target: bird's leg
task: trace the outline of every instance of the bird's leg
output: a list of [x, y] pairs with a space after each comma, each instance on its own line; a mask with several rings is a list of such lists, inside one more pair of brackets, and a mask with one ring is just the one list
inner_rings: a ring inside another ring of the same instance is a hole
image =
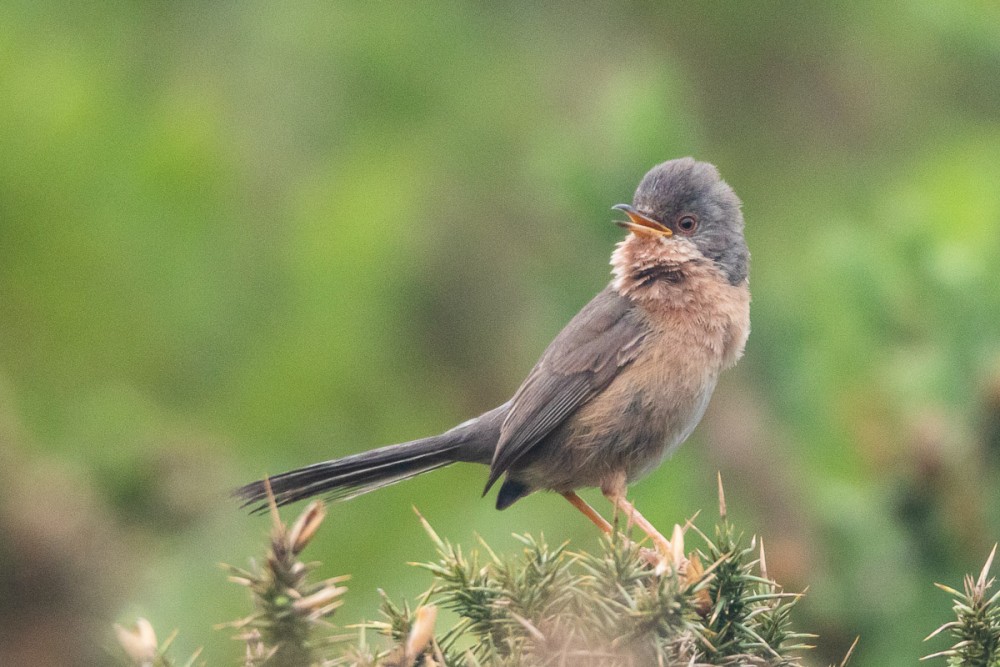
[[[613, 526], [605, 519], [591, 506], [574, 492], [567, 492], [562, 494], [572, 505], [578, 509], [599, 528], [610, 537], [613, 532]], [[662, 562], [662, 554], [653, 549], [641, 548], [639, 553], [650, 565], [659, 566]], [[627, 536], [622, 535], [623, 544], [631, 546], [632, 542]]]
[[613, 528], [611, 524], [605, 519], [590, 505], [583, 499], [574, 492], [570, 491], [562, 494], [571, 504], [581, 512], [601, 530], [606, 534], [611, 535]]
[[630, 524], [634, 524], [650, 537], [660, 554], [664, 556], [670, 556], [672, 552], [670, 541], [666, 538], [625, 498], [624, 485], [617, 485], [613, 487], [603, 488], [602, 492], [615, 507], [623, 512]]

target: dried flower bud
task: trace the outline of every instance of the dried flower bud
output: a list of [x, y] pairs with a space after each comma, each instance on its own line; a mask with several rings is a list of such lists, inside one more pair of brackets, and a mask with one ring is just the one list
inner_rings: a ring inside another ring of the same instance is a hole
[[410, 631], [405, 647], [406, 664], [413, 665], [416, 659], [424, 650], [433, 638], [435, 624], [437, 612], [437, 607], [428, 605], [421, 607], [415, 611], [415, 620]]
[[326, 515], [325, 505], [320, 501], [313, 501], [297, 519], [288, 534], [288, 544], [293, 554], [297, 555], [302, 552], [317, 532]]
[[[687, 563], [684, 575], [684, 580], [687, 585], [693, 585], [700, 581], [705, 576], [705, 569], [699, 557], [695, 552]], [[707, 615], [712, 607], [711, 597], [708, 586], [703, 586], [695, 591], [693, 597], [693, 605], [697, 613], [703, 617]]]
[[158, 653], [158, 642], [154, 630], [147, 619], [139, 617], [134, 628], [126, 628], [118, 624], [113, 625], [118, 642], [130, 659], [142, 667], [146, 667], [152, 664]]
[[316, 592], [296, 600], [292, 603], [292, 607], [297, 611], [302, 612], [322, 612], [323, 609], [346, 591], [346, 587], [340, 587], [331, 585], [327, 585]]
[[238, 637], [246, 642], [245, 663], [248, 667], [261, 664], [274, 652], [274, 648], [269, 650], [265, 645], [260, 631], [253, 629]]
[[684, 552], [684, 534], [682, 529], [678, 524], [674, 524], [673, 530], [670, 543], [671, 545], [671, 556], [675, 570], [679, 570], [687, 561]]

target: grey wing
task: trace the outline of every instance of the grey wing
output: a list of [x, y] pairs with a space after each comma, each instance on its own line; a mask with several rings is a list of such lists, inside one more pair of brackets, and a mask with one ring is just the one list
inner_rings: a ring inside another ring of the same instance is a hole
[[621, 296], [609, 286], [582, 309], [552, 342], [512, 399], [509, 412], [502, 426], [484, 493], [514, 464], [579, 408], [607, 387], [621, 369], [633, 361], [648, 330], [646, 319], [629, 299]]

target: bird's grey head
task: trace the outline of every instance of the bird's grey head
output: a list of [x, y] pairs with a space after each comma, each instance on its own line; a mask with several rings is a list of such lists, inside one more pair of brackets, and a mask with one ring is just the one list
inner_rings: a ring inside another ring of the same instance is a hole
[[716, 168], [711, 164], [686, 157], [665, 162], [652, 168], [639, 183], [631, 207], [621, 205], [616, 207], [626, 212], [635, 224], [644, 225], [643, 219], [669, 229], [669, 234], [662, 241], [669, 244], [672, 240], [685, 239], [692, 243], [703, 256], [712, 260], [725, 275], [731, 284], [736, 285], [747, 278], [749, 266], [749, 253], [744, 236], [744, 222], [740, 208], [741, 202], [734, 192], [721, 178]]

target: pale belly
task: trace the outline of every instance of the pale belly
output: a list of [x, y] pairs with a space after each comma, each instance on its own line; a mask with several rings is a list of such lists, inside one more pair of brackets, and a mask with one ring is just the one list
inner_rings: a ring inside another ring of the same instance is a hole
[[523, 463], [511, 471], [513, 477], [533, 487], [564, 492], [583, 487], [600, 487], [612, 484], [623, 476], [629, 484], [648, 474], [689, 437], [704, 414], [715, 386], [717, 376], [703, 376], [699, 382], [663, 386], [659, 383], [647, 383], [640, 389], [635, 385], [636, 374], [626, 372], [612, 383], [605, 392], [583, 408], [547, 437]]

